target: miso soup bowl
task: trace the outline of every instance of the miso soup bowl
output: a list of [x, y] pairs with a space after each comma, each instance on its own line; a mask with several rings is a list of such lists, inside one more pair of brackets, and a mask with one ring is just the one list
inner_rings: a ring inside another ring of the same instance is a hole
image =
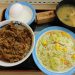
[[[18, 21], [13, 21], [14, 24], [16, 24], [20, 25], [20, 23], [26, 27], [31, 33], [32, 37], [32, 43], [31, 48], [27, 54], [24, 58], [16, 62], [12, 63], [5, 62], [1, 60], [0, 61], [0, 66], [9, 67], [15, 66], [20, 64], [25, 61], [27, 60], [25, 59], [29, 59], [28, 58], [31, 54], [33, 50], [35, 41], [34, 33], [32, 29], [31, 29], [29, 25], [23, 23]], [[0, 29], [11, 22], [12, 21], [8, 20], [6, 21], [0, 22]]]
[[[58, 10], [60, 10], [61, 7], [65, 5], [68, 5], [75, 6], [75, 2], [71, 1], [73, 0], [67, 0], [69, 1], [65, 0], [60, 2], [59, 2], [57, 6], [56, 7], [56, 12], [55, 10], [57, 20], [58, 20], [61, 25], [72, 30], [74, 30], [75, 28], [75, 27], [67, 25], [68, 24], [63, 23], [60, 19], [57, 14]], [[64, 10], [64, 12], [65, 12], [65, 11]], [[63, 16], [64, 16], [64, 15], [63, 14]]]

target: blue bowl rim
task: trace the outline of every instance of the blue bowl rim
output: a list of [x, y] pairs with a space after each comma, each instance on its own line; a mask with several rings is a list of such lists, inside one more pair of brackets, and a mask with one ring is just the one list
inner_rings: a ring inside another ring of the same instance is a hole
[[[32, 14], [33, 12], [31, 21], [27, 23], [29, 25], [35, 20], [36, 12], [35, 8], [29, 3], [27, 2], [16, 2], [21, 4], [24, 5], [25, 5], [32, 9]], [[5, 19], [9, 20], [9, 11], [11, 7], [13, 4], [10, 4], [7, 8], [5, 12]], [[16, 4], [15, 2], [14, 4]]]
[[44, 29], [38, 33], [35, 37], [35, 43], [36, 41], [33, 52], [32, 53], [33, 58], [35, 63], [39, 69], [43, 72], [48, 75], [71, 75], [75, 72], [75, 68], [73, 68], [67, 72], [61, 73], [57, 73], [49, 71], [41, 65], [38, 59], [37, 60], [36, 51], [36, 44], [41, 35], [46, 32], [52, 30], [62, 30], [68, 33], [75, 39], [75, 34], [71, 31], [63, 27], [57, 26], [51, 26], [53, 27], [49, 27]]

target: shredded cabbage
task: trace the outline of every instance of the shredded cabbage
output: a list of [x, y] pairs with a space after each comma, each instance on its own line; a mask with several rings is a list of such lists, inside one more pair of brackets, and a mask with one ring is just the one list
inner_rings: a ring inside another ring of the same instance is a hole
[[51, 71], [62, 72], [66, 71], [73, 67], [75, 64], [75, 58], [74, 60], [75, 54], [75, 45], [73, 41], [73, 38], [67, 33], [63, 31], [59, 30], [57, 31], [50, 31], [46, 33], [41, 36], [37, 43], [37, 56], [40, 63], [47, 69]]

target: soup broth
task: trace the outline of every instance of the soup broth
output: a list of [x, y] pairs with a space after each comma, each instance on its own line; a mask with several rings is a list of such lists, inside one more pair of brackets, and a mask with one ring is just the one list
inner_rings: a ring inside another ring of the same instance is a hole
[[75, 27], [75, 6], [69, 5], [64, 5], [60, 7], [57, 12], [57, 15], [60, 20], [61, 21], [65, 24], [69, 26]]

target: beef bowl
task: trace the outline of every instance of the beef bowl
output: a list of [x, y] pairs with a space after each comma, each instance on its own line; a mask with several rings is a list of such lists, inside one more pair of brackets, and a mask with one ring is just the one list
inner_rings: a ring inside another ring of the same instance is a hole
[[28, 25], [18, 21], [8, 21], [10, 20], [6, 21], [0, 23], [0, 66], [9, 67], [17, 65], [25, 61], [31, 54], [33, 50], [35, 40], [33, 31], [32, 30]]

